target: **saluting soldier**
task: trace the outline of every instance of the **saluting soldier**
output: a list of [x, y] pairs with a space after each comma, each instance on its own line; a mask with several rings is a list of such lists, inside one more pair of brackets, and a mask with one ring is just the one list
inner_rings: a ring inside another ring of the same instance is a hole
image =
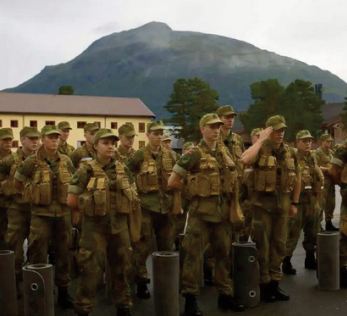
[[117, 308], [117, 316], [130, 316], [132, 303], [129, 285], [130, 255], [131, 248], [128, 225], [128, 216], [132, 211], [133, 203], [137, 201], [136, 187], [130, 183], [129, 177], [130, 173], [122, 161], [114, 159], [115, 143], [118, 138], [110, 129], [101, 129], [95, 134], [94, 145], [96, 152], [96, 159], [83, 164], [73, 176], [69, 189], [68, 203], [72, 210], [72, 216], [74, 224], [78, 223], [80, 215], [79, 211], [83, 212], [82, 233], [78, 258], [80, 272], [75, 303], [75, 310], [78, 315], [88, 315], [93, 311], [98, 282], [104, 270], [106, 257], [110, 272], [113, 300]]
[[0, 161], [0, 176], [3, 180], [2, 185], [4, 194], [11, 199], [8, 210], [8, 226], [6, 240], [9, 249], [13, 250], [15, 253], [15, 268], [17, 285], [22, 279], [22, 267], [24, 259], [23, 250], [23, 244], [25, 239], [29, 237], [31, 210], [30, 200], [28, 196], [24, 196], [22, 192], [16, 191], [14, 181], [14, 176], [17, 169], [27, 157], [36, 152], [39, 145], [40, 132], [35, 128], [31, 127], [24, 127], [20, 132], [20, 139], [22, 147], [18, 148], [16, 152], [8, 156]]
[[84, 127], [84, 131], [85, 143], [74, 151], [73, 152], [70, 157], [72, 161], [75, 168], [78, 168], [80, 164], [91, 160], [95, 158], [96, 157], [96, 153], [93, 146], [95, 134], [100, 128], [98, 124], [94, 123], [87, 123]]
[[255, 242], [258, 250], [258, 257], [260, 269], [260, 281], [261, 297], [263, 301], [270, 302], [278, 300], [284, 301], [290, 298], [284, 291], [280, 289], [279, 283], [282, 278], [281, 264], [286, 253], [287, 228], [288, 224], [288, 215], [295, 215], [297, 212], [297, 207], [299, 200], [301, 179], [300, 178], [300, 173], [294, 149], [283, 143], [286, 126], [284, 116], [276, 115], [269, 118], [266, 122], [266, 129], [260, 132], [259, 140], [244, 152], [241, 160], [246, 165], [252, 165], [254, 170], [254, 180], [253, 217], [253, 234], [252, 238]]
[[59, 145], [58, 149], [59, 153], [64, 154], [70, 157], [72, 153], [75, 149], [72, 145], [68, 144], [67, 141], [69, 137], [71, 129], [72, 129], [69, 122], [65, 121], [60, 121], [57, 126], [61, 133], [60, 136], [59, 141]]
[[311, 134], [308, 130], [301, 130], [296, 135], [296, 143], [298, 164], [301, 172], [301, 190], [297, 215], [289, 219], [288, 228], [288, 234], [286, 246], [287, 248], [286, 256], [283, 261], [282, 270], [285, 274], [296, 274], [296, 270], [291, 263], [291, 258], [299, 240], [301, 231], [304, 230], [304, 235], [303, 246], [306, 252], [305, 265], [305, 269], [315, 270], [317, 267], [316, 257], [315, 256], [317, 235], [320, 228], [320, 197], [324, 181], [324, 177], [311, 150], [313, 138]]
[[[7, 215], [7, 210], [8, 198], [3, 194], [2, 190], [3, 190], [1, 185], [0, 196], [0, 202], [1, 206], [0, 207], [0, 250], [4, 250], [8, 248], [5, 241], [8, 222]], [[12, 154], [11, 149], [12, 148], [13, 132], [11, 128], [0, 128], [0, 159], [3, 159]]]
[[136, 134], [134, 127], [132, 123], [127, 123], [122, 125], [121, 125], [118, 130], [119, 138], [119, 145], [116, 149], [116, 156], [118, 160], [119, 158], [122, 162], [127, 163], [128, 159], [129, 159], [134, 155], [135, 151], [133, 147]]
[[177, 189], [181, 188], [183, 179], [187, 177], [187, 187], [190, 197], [188, 210], [189, 214], [188, 224], [183, 243], [183, 249], [185, 254], [182, 275], [182, 293], [185, 297], [185, 316], [198, 316], [202, 314], [198, 306], [196, 297], [198, 296], [200, 287], [199, 282], [200, 263], [206, 247], [210, 243], [213, 256], [215, 260], [215, 284], [219, 292], [218, 305], [220, 309], [242, 311], [245, 306], [236, 304], [232, 296], [232, 288], [230, 274], [231, 227], [230, 223], [231, 215], [231, 209], [237, 205], [238, 199], [236, 188], [238, 184], [236, 166], [227, 148], [219, 141], [220, 135], [220, 128], [223, 123], [216, 113], [207, 113], [200, 120], [200, 130], [203, 138], [196, 147], [178, 160], [169, 179], [169, 187]]
[[36, 153], [28, 157], [24, 161], [17, 169], [15, 176], [15, 185], [17, 190], [24, 191], [24, 195], [30, 196], [31, 204], [31, 219], [28, 250], [28, 260], [30, 264], [47, 262], [48, 247], [53, 247], [56, 256], [55, 277], [55, 282], [58, 288], [58, 303], [63, 308], [72, 308], [72, 301], [68, 293], [68, 288], [70, 280], [69, 273], [69, 260], [68, 237], [71, 233], [71, 222], [68, 221], [69, 209], [66, 204], [67, 198], [67, 190], [74, 168], [69, 157], [58, 152], [60, 130], [55, 125], [45, 125], [41, 131], [41, 137], [42, 144]]

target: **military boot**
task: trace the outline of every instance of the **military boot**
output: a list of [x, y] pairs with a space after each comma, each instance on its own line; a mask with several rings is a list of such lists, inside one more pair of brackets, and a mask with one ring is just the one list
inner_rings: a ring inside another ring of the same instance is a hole
[[325, 227], [327, 231], [339, 231], [339, 229], [334, 226], [331, 220], [327, 220], [326, 222], [326, 226]]
[[296, 270], [297, 269], [293, 268], [291, 261], [291, 256], [286, 256], [283, 261], [282, 266], [282, 272], [285, 274], [290, 275], [294, 275], [296, 274]]
[[341, 266], [340, 273], [340, 284], [341, 288], [347, 288], [347, 266], [343, 266], [342, 268]]
[[237, 303], [231, 295], [220, 294], [218, 298], [218, 307], [224, 311], [229, 310], [240, 312], [245, 310], [245, 306], [241, 304]]
[[126, 305], [121, 305], [117, 307], [117, 316], [131, 316], [130, 307]]
[[185, 305], [184, 316], [202, 316], [203, 314], [200, 310], [197, 303], [196, 296], [195, 296], [191, 294], [186, 294], [185, 297]]
[[270, 288], [272, 293], [276, 300], [281, 301], [288, 301], [290, 298], [290, 296], [282, 290], [279, 286], [279, 282], [274, 280], [273, 279], [270, 283]]
[[136, 294], [138, 298], [143, 299], [149, 299], [151, 295], [150, 294], [147, 284], [149, 283], [149, 280], [147, 279], [142, 279], [137, 282], [137, 289]]
[[68, 309], [73, 308], [73, 300], [69, 294], [68, 291], [67, 287], [58, 287], [58, 300], [57, 302], [59, 306], [63, 309]]
[[314, 251], [306, 251], [305, 266], [306, 269], [311, 270], [316, 270], [317, 268], [317, 262], [316, 260]]
[[276, 301], [276, 298], [271, 287], [271, 284], [269, 283], [263, 283], [261, 284], [260, 285], [260, 297], [262, 301], [266, 302], [271, 303]]

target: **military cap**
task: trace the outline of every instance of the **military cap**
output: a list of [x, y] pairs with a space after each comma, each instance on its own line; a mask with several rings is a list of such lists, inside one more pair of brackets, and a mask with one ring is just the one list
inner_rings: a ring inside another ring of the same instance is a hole
[[11, 139], [15, 138], [13, 136], [13, 132], [11, 128], [1, 128], [0, 131], [0, 139], [6, 139], [11, 138]]
[[128, 123], [121, 125], [118, 130], [118, 134], [120, 135], [124, 135], [128, 137], [132, 137], [136, 135], [134, 127], [135, 126], [131, 123]]
[[274, 115], [267, 119], [266, 123], [266, 127], [273, 127], [274, 130], [278, 130], [283, 128], [287, 128], [286, 124], [285, 119], [282, 115]]
[[41, 134], [37, 129], [36, 127], [25, 127], [21, 129], [20, 133], [20, 137], [40, 137], [41, 135]]
[[85, 124], [84, 128], [84, 132], [90, 131], [88, 132], [98, 131], [100, 128], [98, 124], [96, 123], [88, 123], [86, 124]]
[[183, 145], [182, 149], [184, 150], [182, 151], [185, 151], [189, 149], [194, 146], [194, 143], [192, 142], [185, 142]]
[[223, 123], [220, 119], [218, 115], [215, 113], [207, 113], [201, 118], [199, 124], [200, 128], [205, 126], [208, 125], [219, 123], [221, 125], [223, 125]]
[[297, 140], [301, 139], [305, 139], [309, 138], [312, 139], [314, 138], [311, 134], [309, 130], [301, 130], [296, 134], [296, 138]]
[[55, 134], [59, 134], [60, 135], [61, 133], [59, 129], [54, 125], [45, 125], [41, 130], [41, 135], [43, 136]]
[[95, 144], [101, 139], [108, 138], [112, 138], [117, 141], [118, 140], [119, 140], [118, 136], [113, 133], [111, 129], [102, 128], [97, 131], [94, 138], [94, 144]]
[[57, 127], [61, 130], [67, 129], [71, 130], [72, 129], [69, 122], [65, 121], [62, 121], [58, 123]]
[[332, 141], [334, 140], [332, 136], [327, 132], [323, 133], [320, 137], [320, 140], [323, 141]]
[[171, 134], [167, 131], [165, 132], [164, 133], [164, 134], [162, 138], [162, 141], [166, 141], [170, 140], [171, 142], [172, 139]]
[[260, 128], [255, 128], [251, 131], [250, 136], [252, 137], [258, 135], [259, 135], [259, 133], [264, 129]]
[[236, 116], [237, 114], [234, 109], [232, 105], [223, 105], [225, 106], [221, 106], [217, 109], [216, 113], [220, 116], [234, 115]]
[[148, 123], [147, 124], [147, 132], [148, 132], [156, 130], [164, 130], [165, 126], [163, 122], [161, 121], [152, 121]]

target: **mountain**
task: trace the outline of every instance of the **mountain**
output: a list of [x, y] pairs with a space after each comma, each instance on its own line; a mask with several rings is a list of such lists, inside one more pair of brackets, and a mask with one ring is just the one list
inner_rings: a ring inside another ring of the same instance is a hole
[[185, 31], [174, 31], [167, 24], [156, 22], [151, 22], [140, 27], [106, 36], [92, 43], [87, 49], [74, 59], [66, 63], [53, 66], [47, 66], [38, 74], [29, 80], [7, 91], [38, 93], [57, 93], [59, 85], [73, 85], [76, 94], [87, 95], [129, 97], [139, 97], [160, 117], [165, 116], [166, 111], [163, 107], [167, 102], [171, 92], [173, 84], [177, 78], [201, 77], [220, 93], [220, 103], [230, 103], [235, 105], [238, 110], [244, 110], [251, 103], [249, 85], [255, 81], [276, 78], [284, 85], [296, 79], [310, 80], [314, 83], [323, 83], [325, 93], [324, 97], [327, 101], [336, 102], [343, 100], [347, 90], [347, 84], [335, 75], [329, 72], [288, 57], [284, 57], [268, 51], [260, 49], [248, 43], [238, 40], [221, 36]]

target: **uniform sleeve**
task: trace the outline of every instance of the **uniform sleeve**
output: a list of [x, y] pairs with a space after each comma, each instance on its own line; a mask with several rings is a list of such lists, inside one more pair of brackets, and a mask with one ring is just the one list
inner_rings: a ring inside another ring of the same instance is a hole
[[11, 170], [12, 165], [14, 162], [13, 156], [12, 155], [10, 156], [5, 158], [1, 160], [0, 161], [0, 179], [1, 181], [7, 178], [8, 177]]
[[73, 174], [68, 190], [68, 193], [79, 195], [86, 189], [88, 183], [91, 176], [91, 171], [89, 166], [83, 165]]
[[343, 147], [338, 147], [340, 148], [336, 149], [334, 156], [332, 159], [331, 163], [340, 167], [343, 167], [344, 164], [347, 163], [347, 149], [344, 145]]
[[75, 173], [76, 169], [73, 164], [70, 158], [67, 156], [68, 160], [67, 158], [67, 167], [71, 174]]
[[132, 172], [134, 174], [138, 172], [139, 172], [141, 165], [144, 160], [144, 154], [143, 150], [139, 149], [141, 150], [137, 150], [132, 157], [128, 160], [127, 165], [131, 173]]
[[34, 171], [36, 167], [36, 161], [35, 157], [31, 156], [29, 156], [29, 157], [25, 159], [23, 163], [18, 167], [16, 172], [15, 175], [15, 179], [19, 181], [20, 182], [24, 182], [32, 176]]
[[178, 160], [173, 168], [173, 171], [178, 174], [182, 177], [185, 177], [188, 171], [192, 171], [196, 169], [198, 169], [200, 161], [201, 155], [199, 151], [198, 150], [194, 150], [190, 152], [181, 156], [179, 160]]

